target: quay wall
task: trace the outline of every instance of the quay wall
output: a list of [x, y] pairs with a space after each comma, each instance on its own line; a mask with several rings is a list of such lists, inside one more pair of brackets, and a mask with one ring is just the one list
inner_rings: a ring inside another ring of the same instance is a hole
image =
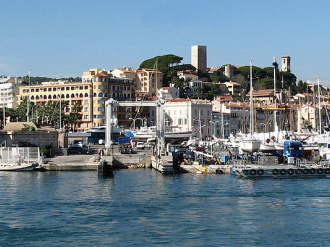
[[48, 171], [96, 171], [97, 169], [97, 163], [93, 164], [43, 164], [42, 167], [46, 169]]

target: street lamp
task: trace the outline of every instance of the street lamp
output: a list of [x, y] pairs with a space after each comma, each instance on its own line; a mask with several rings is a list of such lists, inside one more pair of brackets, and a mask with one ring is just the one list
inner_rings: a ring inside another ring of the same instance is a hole
[[144, 122], [144, 119], [140, 118], [129, 118], [129, 120], [133, 120], [133, 128], [135, 129], [136, 126], [135, 123], [136, 120], [141, 120], [143, 126]]
[[265, 134], [267, 130], [267, 126], [269, 125], [270, 127], [271, 123], [272, 122], [269, 122], [265, 123], [261, 123], [262, 126], [264, 126], [264, 132], [263, 130], [264, 134], [264, 138], [265, 136]]
[[219, 121], [213, 122], [214, 121], [209, 121], [210, 124], [211, 122], [211, 126], [213, 123], [213, 127], [211, 133], [212, 131], [213, 136], [215, 136], [215, 127], [216, 123], [219, 123]]
[[224, 139], [224, 127], [230, 124], [228, 122], [222, 125], [222, 139]]

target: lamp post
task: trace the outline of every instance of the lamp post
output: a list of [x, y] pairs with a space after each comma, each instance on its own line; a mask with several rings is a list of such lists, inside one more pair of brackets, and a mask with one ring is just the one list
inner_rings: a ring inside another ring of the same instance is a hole
[[224, 139], [224, 127], [230, 124], [228, 122], [222, 125], [222, 139]]
[[143, 126], [144, 120], [142, 118], [138, 118], [132, 119], [134, 118], [130, 118], [128, 119], [133, 121], [133, 128], [135, 129], [136, 126], [135, 123], [136, 120], [141, 120]]
[[213, 122], [214, 121], [209, 121], [210, 124], [211, 122], [211, 127], [213, 123], [212, 131], [211, 131], [214, 137], [215, 135], [215, 127], [216, 123], [219, 123], [219, 121]]
[[61, 116], [62, 112], [61, 97], [61, 90], [60, 88], [59, 101], [60, 99], [59, 104], [59, 128], [61, 131], [62, 127], [62, 117]]
[[[265, 134], [267, 130], [267, 126], [269, 125], [270, 127], [271, 122], [266, 122], [268, 123], [261, 123], [262, 126], [264, 126], [264, 132], [263, 130], [264, 134], [264, 138], [265, 138]], [[270, 139], [270, 136], [269, 137]]]

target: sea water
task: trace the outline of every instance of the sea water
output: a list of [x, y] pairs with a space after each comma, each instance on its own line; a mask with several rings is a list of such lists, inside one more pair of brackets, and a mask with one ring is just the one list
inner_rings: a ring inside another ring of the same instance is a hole
[[330, 242], [330, 194], [329, 189], [330, 179], [324, 178], [305, 179], [301, 178], [289, 179], [270, 178], [254, 179], [243, 179], [228, 175], [211, 174], [203, 175], [191, 174], [163, 175], [150, 169], [116, 170], [114, 176], [109, 178], [98, 177], [96, 172], [0, 172], [0, 246], [220, 246], [327, 246]]

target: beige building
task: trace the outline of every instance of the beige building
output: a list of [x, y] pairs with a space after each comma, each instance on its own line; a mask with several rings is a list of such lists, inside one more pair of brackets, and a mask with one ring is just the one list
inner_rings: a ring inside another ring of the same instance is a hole
[[148, 69], [136, 70], [129, 68], [125, 67], [123, 68], [118, 68], [112, 71], [111, 70], [111, 75], [116, 78], [125, 78], [132, 79], [134, 82], [134, 88], [138, 97], [141, 96], [141, 97], [146, 96], [153, 96], [157, 95], [159, 89], [163, 87], [163, 74], [155, 69]]
[[236, 82], [233, 82], [229, 81], [231, 82], [226, 82], [218, 84], [220, 85], [220, 90], [224, 93], [228, 94], [229, 95], [241, 95], [242, 91], [242, 86], [241, 84]]
[[[76, 103], [81, 105], [82, 109], [80, 113], [82, 115], [82, 119], [78, 125], [78, 130], [82, 130], [91, 128], [93, 124], [92, 109], [90, 106], [92, 106], [93, 87], [93, 83], [82, 83], [62, 81], [57, 81], [55, 82], [44, 82], [38, 85], [28, 86], [21, 86], [19, 89], [18, 101], [21, 102], [25, 99], [29, 99], [29, 101], [39, 107], [43, 107], [48, 101], [58, 102], [58, 106], [60, 109], [60, 100], [68, 105], [64, 109], [64, 114], [71, 114], [73, 107]], [[39, 121], [40, 123], [48, 122], [50, 116], [38, 116], [38, 112], [34, 111], [36, 112], [31, 112], [32, 117], [31, 120], [35, 122]]]

